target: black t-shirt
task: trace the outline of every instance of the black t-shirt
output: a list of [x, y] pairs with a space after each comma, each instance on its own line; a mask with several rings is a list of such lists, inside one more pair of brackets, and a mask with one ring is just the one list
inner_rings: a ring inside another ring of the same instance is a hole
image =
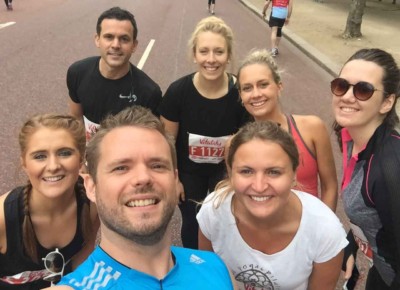
[[178, 167], [181, 172], [194, 173], [207, 175], [218, 167], [218, 164], [206, 163], [198, 163], [189, 158], [189, 134], [194, 134], [202, 136], [217, 137], [228, 136], [236, 133], [241, 126], [247, 121], [247, 113], [241, 104], [239, 94], [237, 89], [231, 80], [228, 93], [223, 97], [216, 99], [209, 99], [204, 97], [198, 92], [193, 83], [193, 78], [194, 74], [190, 74], [172, 83], [167, 90], [160, 106], [160, 114], [168, 120], [179, 123], [179, 128], [176, 143], [178, 162]]
[[116, 114], [129, 106], [138, 105], [149, 108], [155, 115], [159, 115], [157, 110], [162, 98], [161, 88], [148, 76], [142, 71], [131, 64], [131, 69], [126, 75], [119, 79], [115, 80], [108, 79], [102, 76], [99, 70], [99, 65], [100, 57], [90, 57], [76, 62], [69, 67], [67, 74], [67, 84], [71, 100], [76, 103], [80, 103], [82, 107], [86, 127], [88, 127], [87, 120], [91, 123], [99, 124], [108, 114]]

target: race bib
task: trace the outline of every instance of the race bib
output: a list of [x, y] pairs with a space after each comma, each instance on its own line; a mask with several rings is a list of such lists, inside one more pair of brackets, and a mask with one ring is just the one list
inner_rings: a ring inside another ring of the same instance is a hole
[[45, 269], [42, 270], [34, 271], [27, 271], [11, 276], [9, 276], [1, 277], [0, 280], [6, 283], [11, 284], [17, 285], [29, 283], [37, 280], [42, 279], [52, 273]]
[[217, 164], [224, 160], [224, 151], [225, 145], [230, 136], [216, 137], [211, 137], [205, 136], [189, 133], [189, 159], [197, 163], [208, 163]]
[[372, 265], [373, 261], [372, 259], [373, 257], [373, 253], [369, 243], [367, 240], [367, 239], [361, 228], [354, 224], [350, 223], [350, 227], [353, 233], [355, 240], [358, 245], [359, 249], [363, 252], [371, 265]]
[[88, 142], [93, 134], [96, 132], [100, 125], [89, 120], [84, 116], [83, 115], [85, 127], [86, 139], [87, 143]]

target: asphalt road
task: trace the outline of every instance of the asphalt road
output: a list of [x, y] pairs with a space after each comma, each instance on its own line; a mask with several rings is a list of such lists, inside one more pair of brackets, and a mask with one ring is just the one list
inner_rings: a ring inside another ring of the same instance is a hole
[[[8, 12], [4, 9], [0, 9], [0, 23], [17, 22], [0, 30], [0, 123], [2, 128], [0, 138], [0, 192], [4, 192], [18, 183], [19, 159], [17, 147], [17, 134], [23, 120], [36, 113], [49, 112], [67, 112], [68, 93], [65, 82], [66, 72], [69, 65], [78, 59], [98, 54], [94, 43], [95, 24], [100, 13], [111, 7], [109, 0], [74, 1], [70, 0], [45, 0], [37, 1], [19, 0], [14, 3], [14, 12]], [[182, 0], [178, 1], [132, 0], [118, 0], [111, 3], [131, 10], [137, 19], [139, 34], [139, 48], [132, 57], [132, 63], [138, 64], [149, 42], [154, 38], [154, 44], [143, 68], [161, 87], [164, 92], [172, 81], [192, 71], [194, 67], [188, 56], [187, 42], [196, 23], [202, 18], [208, 16], [206, 9], [206, 1]], [[282, 102], [287, 113], [317, 114], [329, 124], [332, 120], [328, 83], [331, 78], [327, 73], [315, 65], [295, 48], [283, 39], [277, 61], [283, 73], [284, 91]], [[225, 0], [217, 0], [216, 16], [222, 17], [233, 29], [236, 38], [235, 49], [235, 59], [230, 70], [235, 73], [239, 62], [250, 49], [268, 47], [269, 35], [267, 24], [246, 9], [239, 1]]]
[[[15, 24], [0, 29], [0, 122], [1, 126], [0, 139], [0, 194], [24, 182], [25, 177], [20, 173], [17, 137], [18, 131], [23, 121], [35, 113], [52, 112], [67, 112], [68, 94], [65, 81], [68, 66], [78, 59], [98, 54], [94, 43], [95, 26], [98, 16], [112, 5], [128, 9], [135, 15], [138, 25], [138, 33], [139, 46], [131, 60], [135, 64], [139, 63], [150, 41], [154, 39], [154, 44], [142, 69], [159, 83], [164, 93], [170, 83], [180, 77], [194, 70], [193, 64], [188, 55], [187, 42], [196, 23], [202, 18], [208, 16], [206, 0], [197, 1], [191, 0], [168, 1], [142, 0], [89, 0], [85, 1], [67, 0], [45, 0], [37, 1], [19, 0], [14, 2], [14, 12], [7, 12], [0, 3], [0, 23], [15, 22]], [[311, 61], [287, 41], [283, 40], [280, 46], [280, 54], [277, 61], [282, 73], [284, 88], [282, 103], [286, 113], [315, 114], [322, 118], [330, 128], [332, 121], [329, 86], [331, 76]], [[252, 49], [269, 47], [269, 30], [266, 23], [243, 6], [238, 0], [217, 0], [216, 16], [221, 17], [231, 26], [235, 34], [235, 59], [232, 63], [231, 72], [235, 73], [240, 59]], [[336, 157], [338, 169], [341, 163], [337, 152]], [[338, 209], [338, 215], [343, 218], [342, 210]]]

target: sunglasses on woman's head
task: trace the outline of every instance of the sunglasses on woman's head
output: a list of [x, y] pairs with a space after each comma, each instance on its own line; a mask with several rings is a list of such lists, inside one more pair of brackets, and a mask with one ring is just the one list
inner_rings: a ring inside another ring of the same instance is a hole
[[61, 252], [60, 253], [57, 247], [54, 251], [48, 253], [45, 258], [41, 258], [44, 262], [45, 267], [50, 273], [51, 274], [43, 278], [43, 280], [51, 282], [51, 286], [52, 285], [57, 282], [60, 281], [63, 275], [65, 265], [65, 261], [64, 257]]
[[351, 84], [345, 79], [341, 78], [337, 78], [332, 81], [331, 82], [331, 91], [334, 95], [338, 96], [342, 96], [346, 94], [350, 87], [353, 87], [353, 93], [354, 97], [361, 101], [365, 101], [371, 98], [375, 91], [385, 91], [376, 89], [373, 85], [367, 82], [361, 81], [355, 84]]

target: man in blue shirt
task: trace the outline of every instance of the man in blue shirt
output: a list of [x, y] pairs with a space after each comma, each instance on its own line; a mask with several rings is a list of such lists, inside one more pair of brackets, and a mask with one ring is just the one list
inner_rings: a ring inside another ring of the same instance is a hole
[[102, 122], [99, 130], [91, 139], [87, 148], [88, 175], [84, 177], [87, 194], [90, 200], [96, 204], [101, 223], [101, 242], [92, 254], [73, 272], [63, 278], [56, 288], [63, 289], [192, 289], [234, 289], [229, 272], [222, 260], [213, 253], [176, 247], [171, 247], [171, 233], [169, 224], [178, 202], [178, 179], [176, 155], [174, 145], [174, 140], [167, 135], [161, 122], [147, 109], [137, 106], [123, 110], [115, 116], [110, 116]]

